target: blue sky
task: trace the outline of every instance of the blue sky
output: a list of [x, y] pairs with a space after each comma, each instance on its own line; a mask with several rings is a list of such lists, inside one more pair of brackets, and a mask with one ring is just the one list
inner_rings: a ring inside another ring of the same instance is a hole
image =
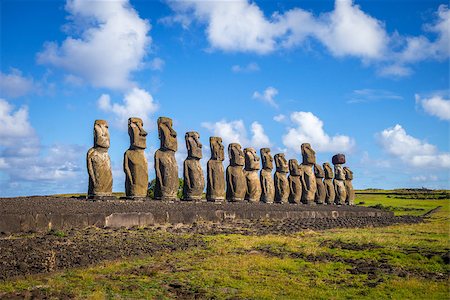
[[124, 191], [122, 157], [129, 144], [126, 120], [132, 116], [142, 117], [148, 133], [147, 148], [150, 178], [154, 177], [153, 154], [159, 145], [156, 129], [157, 116], [171, 116], [179, 136], [178, 162], [180, 166], [186, 156], [184, 132], [197, 130], [204, 145], [203, 166], [209, 157], [209, 135], [220, 135], [226, 144], [236, 142], [257, 148], [269, 146], [273, 153], [285, 152], [287, 157], [300, 159], [300, 144], [308, 141], [316, 151], [319, 164], [330, 160], [334, 153], [346, 153], [348, 166], [353, 169], [355, 188], [388, 188], [411, 187], [450, 188], [449, 123], [450, 119], [449, 74], [450, 12], [445, 1], [245, 1], [96, 1], [23, 1], [1, 0], [0, 120], [0, 196], [83, 192], [87, 191], [86, 152], [92, 145], [92, 127], [95, 119], [105, 119], [110, 123], [111, 145], [109, 152], [112, 160], [115, 191]]

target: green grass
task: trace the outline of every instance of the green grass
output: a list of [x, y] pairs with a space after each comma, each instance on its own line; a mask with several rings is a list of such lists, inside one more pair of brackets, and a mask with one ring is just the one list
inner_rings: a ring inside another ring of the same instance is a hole
[[7, 292], [39, 289], [58, 299], [64, 292], [77, 298], [100, 299], [165, 299], [194, 297], [224, 299], [429, 299], [449, 299], [449, 273], [448, 254], [450, 250], [449, 237], [449, 221], [450, 209], [448, 200], [412, 200], [389, 198], [385, 195], [357, 195], [357, 202], [363, 201], [367, 207], [379, 204], [390, 208], [397, 214], [407, 214], [420, 215], [438, 206], [443, 206], [424, 223], [375, 228], [349, 229], [336, 229], [321, 231], [307, 231], [288, 236], [269, 235], [265, 236], [221, 235], [203, 237], [207, 243], [207, 248], [190, 248], [184, 251], [164, 252], [151, 256], [104, 263], [88, 268], [74, 269], [56, 273], [0, 282], [0, 292]]

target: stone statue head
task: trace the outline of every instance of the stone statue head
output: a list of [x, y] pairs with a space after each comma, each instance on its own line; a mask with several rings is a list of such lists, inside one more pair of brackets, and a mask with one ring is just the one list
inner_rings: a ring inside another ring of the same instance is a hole
[[260, 166], [260, 159], [257, 155], [256, 150], [253, 148], [249, 147], [244, 149], [245, 159], [245, 169], [249, 171], [254, 170], [259, 170]]
[[109, 148], [110, 146], [110, 138], [107, 121], [103, 120], [95, 120], [94, 125], [94, 147]]
[[262, 161], [262, 168], [266, 170], [272, 170], [273, 168], [273, 157], [272, 157], [270, 152], [270, 148], [261, 148], [260, 151], [260, 153]]
[[285, 157], [285, 154], [283, 153], [279, 153], [274, 156], [276, 167], [276, 171], [279, 172], [287, 173], [289, 171], [288, 167], [288, 163]]
[[335, 174], [334, 178], [338, 180], [345, 180], [345, 172], [341, 164], [335, 164], [334, 167]]
[[244, 155], [242, 150], [240, 144], [236, 143], [230, 143], [228, 147], [228, 152], [231, 166], [244, 166]]
[[325, 173], [321, 166], [318, 164], [314, 164], [314, 173], [316, 178], [323, 178], [325, 177]]
[[345, 175], [346, 180], [353, 180], [353, 172], [347, 167], [342, 168], [344, 169]]
[[333, 179], [334, 176], [333, 171], [330, 164], [327, 162], [326, 161], [323, 165], [324, 172], [325, 174], [325, 178], [328, 179]]
[[308, 143], [303, 143], [301, 146], [301, 151], [303, 160], [303, 164], [308, 165], [312, 165], [316, 163], [315, 151], [312, 149], [310, 144]]
[[172, 127], [173, 125], [172, 119], [165, 117], [159, 117], [157, 121], [158, 127], [158, 134], [160, 141], [160, 149], [162, 150], [166, 150], [177, 151], [177, 134]]
[[301, 176], [301, 170], [297, 160], [295, 159], [290, 159], [289, 162], [289, 172], [291, 176]]
[[210, 137], [210, 143], [211, 155], [211, 159], [215, 160], [224, 161], [224, 147], [222, 143], [222, 138], [218, 137]]
[[201, 159], [202, 157], [202, 145], [199, 139], [200, 137], [198, 132], [192, 132], [186, 132], [185, 137], [186, 145], [188, 153], [188, 157], [191, 158]]
[[143, 123], [142, 119], [133, 117], [132, 117], [128, 119], [128, 133], [130, 137], [130, 149], [145, 149], [146, 147], [146, 139], [147, 133], [144, 129], [143, 127]]

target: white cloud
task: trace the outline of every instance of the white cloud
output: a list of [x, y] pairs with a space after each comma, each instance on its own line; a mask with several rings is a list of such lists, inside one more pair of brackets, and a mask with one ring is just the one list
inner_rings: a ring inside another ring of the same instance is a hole
[[278, 93], [278, 91], [276, 88], [272, 87], [269, 87], [265, 89], [263, 93], [256, 91], [253, 94], [253, 99], [256, 99], [266, 103], [276, 108], [278, 108], [278, 104], [276, 102], [274, 98]]
[[383, 23], [363, 12], [358, 5], [353, 5], [352, 0], [337, 0], [335, 3], [335, 10], [324, 16], [322, 20], [322, 24], [324, 28], [318, 31], [317, 36], [321, 42], [323, 42], [334, 56], [343, 56], [348, 55], [366, 58], [377, 59], [381, 58], [386, 50], [388, 39]]
[[126, 128], [127, 121], [129, 117], [138, 117], [142, 119], [144, 123], [144, 126], [151, 126], [150, 119], [150, 115], [154, 113], [158, 109], [158, 105], [154, 102], [153, 98], [149, 93], [142, 89], [134, 88], [126, 94], [122, 104], [112, 103], [109, 95], [105, 94], [101, 95], [97, 102], [98, 106], [101, 110], [115, 114], [117, 123], [120, 128]]
[[256, 63], [253, 62], [248, 64], [244, 66], [237, 65], [233, 65], [231, 69], [234, 73], [249, 73], [256, 72], [260, 70], [259, 65]]
[[38, 54], [38, 62], [63, 68], [73, 75], [83, 78], [94, 86], [118, 89], [128, 89], [134, 85], [130, 80], [130, 73], [141, 68], [146, 51], [151, 42], [151, 38], [147, 35], [150, 29], [150, 25], [147, 20], [141, 19], [127, 0], [109, 1], [96, 1], [68, 0], [65, 8], [70, 14], [69, 19], [73, 21], [65, 27], [74, 32], [74, 36], [69, 35], [60, 45], [54, 42], [46, 43], [43, 51]]
[[20, 193], [26, 193], [28, 182], [33, 182], [31, 189], [35, 192], [39, 188], [43, 194], [49, 194], [63, 187], [67, 188], [76, 189], [80, 186], [85, 186], [86, 182], [81, 175], [82, 166], [84, 166], [84, 155], [80, 155], [83, 149], [82, 147], [74, 145], [56, 145], [51, 147], [46, 151], [43, 150], [38, 137], [29, 121], [28, 110], [25, 106], [15, 110], [13, 106], [4, 99], [0, 99], [0, 171], [7, 176], [0, 176], [0, 188], [2, 195], [17, 195]]
[[14, 146], [14, 142], [18, 139], [22, 139], [27, 138], [34, 134], [34, 131], [28, 120], [28, 108], [24, 106], [14, 111], [14, 107], [5, 100], [0, 98], [0, 146]]
[[404, 98], [403, 97], [393, 92], [387, 90], [375, 89], [357, 89], [359, 90], [354, 90], [350, 96], [348, 98], [350, 99], [346, 102], [350, 104], [361, 103], [365, 103], [378, 101], [389, 100], [401, 100]]
[[283, 114], [279, 114], [273, 117], [274, 121], [279, 122], [283, 122], [286, 118], [287, 117]]
[[433, 116], [435, 116], [440, 119], [450, 121], [450, 99], [444, 99], [442, 96], [436, 95], [429, 98], [422, 98], [417, 94], [415, 95], [416, 103], [420, 104], [424, 110], [424, 111]]
[[319, 152], [348, 152], [352, 150], [355, 143], [353, 139], [344, 135], [336, 135], [331, 137], [323, 130], [323, 122], [311, 112], [294, 112], [289, 116], [294, 126], [287, 129], [287, 133], [282, 138], [283, 144], [289, 149], [297, 153], [301, 153], [301, 143], [310, 143], [313, 149]]
[[388, 128], [377, 134], [378, 140], [385, 151], [391, 155], [400, 159], [406, 164], [414, 167], [445, 168], [450, 168], [450, 153], [444, 152], [439, 152], [436, 146], [420, 140], [412, 136], [408, 135], [401, 125], [398, 124], [393, 127]]
[[377, 67], [379, 75], [400, 77], [411, 75], [412, 69], [407, 65], [424, 60], [442, 60], [449, 57], [450, 33], [450, 14], [447, 5], [440, 5], [436, 14], [436, 20], [423, 26], [425, 32], [429, 35], [435, 35], [434, 40], [424, 35], [416, 36], [403, 36], [396, 32], [389, 34], [383, 22], [363, 11], [359, 5], [354, 4], [352, 0], [335, 0], [334, 10], [315, 16], [310, 12], [297, 7], [281, 13], [276, 11], [267, 17], [254, 1], [247, 0], [225, 1], [168, 1], [174, 11], [175, 15], [164, 19], [170, 20], [170, 25], [178, 21], [186, 30], [195, 22], [206, 25], [206, 35], [212, 48], [229, 52], [251, 52], [259, 54], [267, 54], [275, 51], [308, 45], [310, 39], [317, 41], [325, 47], [333, 56], [340, 57], [350, 56], [360, 58], [365, 63], [374, 63]]
[[8, 74], [0, 72], [0, 96], [11, 98], [15, 98], [23, 96], [27, 94], [34, 89], [34, 83], [32, 78], [27, 78], [23, 76], [21, 71], [17, 69], [12, 68], [10, 73]]
[[221, 137], [225, 146], [231, 143], [239, 143], [243, 147], [254, 147], [255, 149], [265, 147], [270, 147], [271, 143], [268, 137], [265, 133], [263, 126], [259, 123], [255, 121], [251, 125], [250, 132], [251, 130], [251, 137], [249, 138], [246, 128], [242, 120], [238, 120], [227, 122], [226, 120], [222, 120], [214, 123], [204, 122], [200, 125], [205, 128], [209, 130], [213, 136], [217, 136]]
[[373, 59], [379, 59], [384, 53], [388, 39], [384, 26], [381, 22], [363, 12], [357, 5], [353, 5], [352, 0], [337, 0], [333, 11], [316, 18], [309, 12], [299, 8], [294, 8], [283, 13], [275, 12], [267, 19], [260, 8], [255, 3], [244, 0], [231, 2], [223, 1], [212, 2], [202, 1], [169, 2], [172, 8], [185, 27], [189, 26], [192, 20], [196, 20], [207, 25], [206, 34], [212, 47], [218, 49], [226, 51], [253, 52], [261, 54], [266, 54], [282, 48], [289, 48], [299, 45], [309, 37], [313, 37], [325, 45], [334, 56], [343, 56], [347, 55]]
[[158, 57], [155, 57], [150, 63], [150, 68], [153, 70], [158, 71], [162, 71], [164, 67], [165, 63], [166, 62], [162, 59]]
[[437, 181], [438, 179], [438, 177], [434, 175], [417, 175], [419, 176], [415, 176], [411, 177], [411, 180], [415, 182], [424, 182]]

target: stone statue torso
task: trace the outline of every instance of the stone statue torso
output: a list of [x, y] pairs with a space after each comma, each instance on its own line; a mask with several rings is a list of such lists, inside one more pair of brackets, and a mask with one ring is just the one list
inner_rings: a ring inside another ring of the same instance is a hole
[[260, 174], [260, 178], [262, 190], [261, 201], [268, 203], [273, 203], [275, 195], [275, 188], [271, 170], [262, 169]]
[[246, 180], [244, 175], [244, 171], [242, 166], [228, 166], [226, 170], [227, 176], [227, 188], [226, 195], [227, 200], [232, 201], [239, 201], [244, 200], [246, 193]]
[[289, 175], [288, 178], [290, 190], [289, 197], [289, 202], [292, 203], [299, 203], [301, 199], [302, 193], [302, 189], [301, 176], [295, 176]]
[[207, 178], [208, 176], [207, 185], [207, 200], [225, 200], [225, 177], [223, 165], [223, 162], [219, 160], [214, 160], [210, 159], [207, 164]]
[[286, 173], [279, 172], [275, 172], [274, 178], [275, 186], [275, 202], [278, 203], [284, 203], [288, 201], [289, 195], [289, 185]]
[[177, 198], [178, 187], [179, 183], [178, 178], [178, 168], [175, 157], [175, 152], [171, 151], [163, 151], [159, 149], [155, 153], [155, 169], [157, 178], [155, 188], [155, 199], [164, 199], [173, 200]]
[[87, 159], [92, 167], [92, 171], [94, 178], [89, 177], [89, 188], [88, 195], [110, 195], [112, 192], [112, 185], [113, 181], [111, 167], [110, 159], [109, 155], [107, 151], [99, 151], [95, 148], [90, 148], [87, 154]]
[[260, 201], [262, 191], [261, 189], [261, 185], [258, 174], [258, 171], [245, 171], [246, 183], [247, 181], [247, 187], [246, 200], [252, 201], [252, 202], [256, 201]]
[[196, 159], [186, 159], [184, 162], [184, 171], [185, 177], [183, 189], [184, 189], [184, 194], [188, 199], [197, 200], [201, 200], [204, 188], [204, 178], [203, 171], [200, 164], [200, 161]]
[[126, 190], [131, 192], [126, 195], [144, 197], [147, 195], [148, 183], [148, 165], [147, 160], [145, 156], [144, 150], [138, 150], [130, 149], [125, 152], [124, 158], [124, 162], [125, 160], [132, 178], [129, 178], [127, 169], [125, 170], [126, 176]]
[[306, 204], [310, 204], [310, 203], [314, 202], [317, 188], [316, 179], [315, 175], [312, 169], [312, 165], [302, 165], [303, 173], [303, 181], [302, 198], [302, 202]]

